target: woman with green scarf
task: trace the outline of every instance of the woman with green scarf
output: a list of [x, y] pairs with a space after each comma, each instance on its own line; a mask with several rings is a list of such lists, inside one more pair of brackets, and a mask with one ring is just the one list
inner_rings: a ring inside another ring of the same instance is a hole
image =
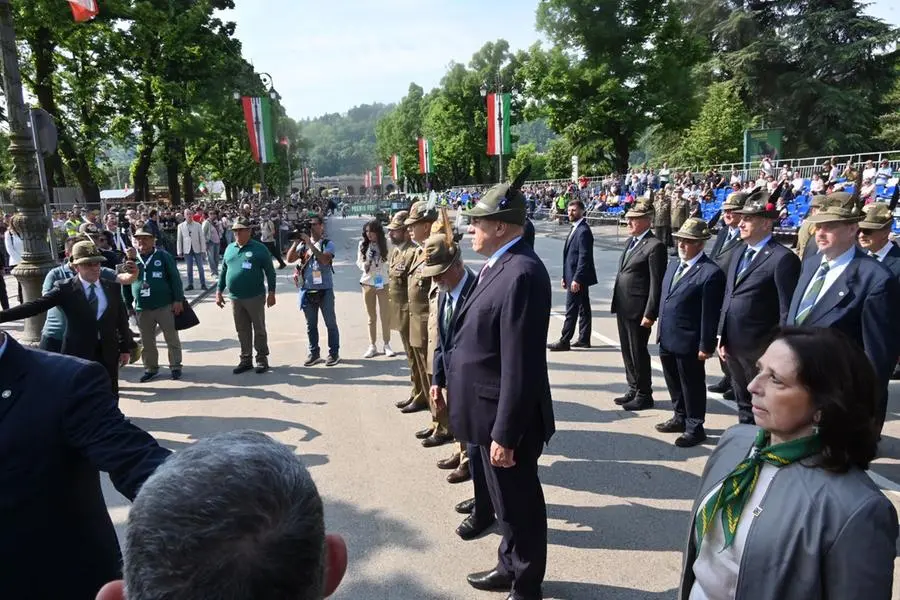
[[876, 452], [878, 435], [873, 425], [876, 391], [875, 374], [865, 354], [847, 337], [833, 329], [783, 328], [758, 361], [758, 375], [748, 384], [756, 425], [738, 425], [725, 432], [706, 465], [693, 511], [679, 596], [680, 600], [780, 600], [845, 599], [890, 600], [899, 523], [893, 505], [865, 473]]

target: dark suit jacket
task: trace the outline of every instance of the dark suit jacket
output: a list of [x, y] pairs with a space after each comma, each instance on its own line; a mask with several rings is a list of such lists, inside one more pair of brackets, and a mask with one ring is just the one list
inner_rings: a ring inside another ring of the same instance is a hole
[[[900, 314], [896, 311], [900, 300], [900, 283], [886, 267], [857, 248], [855, 255], [835, 282], [821, 295], [805, 320], [803, 326], [839, 329], [860, 344], [872, 363], [879, 381], [886, 386], [890, 378], [900, 352]], [[803, 269], [794, 293], [785, 324], [794, 325], [800, 302], [821, 261], [804, 261]]]
[[[437, 302], [438, 310], [438, 338], [433, 359], [433, 369], [432, 384], [445, 388], [447, 384], [446, 380], [447, 368], [449, 364], [453, 348], [450, 344], [450, 340], [446, 338], [442, 325], [444, 317], [447, 292], [440, 291]], [[454, 331], [456, 321], [460, 311], [477, 282], [478, 276], [466, 266], [466, 271], [468, 275], [456, 304], [455, 311], [451, 318], [449, 329], [450, 334]]]
[[448, 403], [452, 430], [459, 440], [487, 447], [494, 441], [507, 448], [517, 448], [521, 443], [531, 445], [548, 441], [555, 429], [545, 349], [551, 308], [551, 289], [548, 271], [533, 250], [521, 239], [499, 258], [470, 293], [464, 305], [457, 311], [450, 345], [454, 350], [445, 362], [447, 388], [453, 399]]
[[66, 356], [27, 349], [9, 338], [0, 365], [0, 455], [4, 460], [0, 473], [0, 596], [7, 598], [92, 600], [103, 583], [120, 577], [120, 556], [117, 538], [100, 488], [99, 470], [107, 472], [118, 491], [133, 500], [143, 482], [169, 454], [151, 436], [124, 419], [109, 388], [108, 374], [97, 364]]
[[597, 283], [596, 271], [594, 261], [594, 241], [593, 234], [586, 221], [582, 220], [580, 224], [570, 233], [564, 245], [563, 260], [563, 278], [568, 289], [574, 280], [584, 286], [591, 286]]
[[755, 353], [784, 319], [787, 314], [800, 271], [800, 260], [795, 254], [771, 239], [762, 250], [760, 255], [755, 257], [742, 279], [737, 282], [737, 273], [747, 244], [741, 243], [737, 249], [726, 276], [726, 287], [719, 326], [720, 343], [731, 352]]
[[534, 225], [531, 219], [526, 218], [526, 221], [524, 227], [523, 241], [532, 248], [534, 248], [536, 233]]
[[91, 309], [79, 278], [74, 277], [58, 283], [45, 295], [30, 302], [0, 312], [0, 323], [28, 318], [42, 313], [54, 307], [60, 307], [66, 315], [67, 325], [61, 353], [89, 360], [97, 360], [96, 352], [99, 334], [104, 364], [113, 364], [117, 362], [119, 354], [130, 351], [130, 335], [128, 323], [128, 316], [122, 297], [121, 287], [116, 283], [99, 280], [107, 299], [108, 306], [99, 320]]
[[714, 244], [708, 256], [715, 262], [724, 273], [727, 273], [731, 262], [735, 254], [735, 249], [743, 246], [739, 235], [726, 244], [726, 240], [728, 236], [729, 227], [723, 225], [718, 233]]
[[896, 279], [900, 280], [900, 248], [893, 242], [888, 242], [891, 246], [888, 253], [881, 262], [893, 275]]
[[671, 283], [681, 261], [677, 260], [670, 262], [663, 281], [662, 289], [663, 299], [658, 322], [658, 342], [661, 349], [671, 354], [696, 356], [699, 350], [712, 355], [716, 348], [716, 336], [725, 287], [725, 276], [721, 269], [709, 258], [703, 255], [692, 267], [685, 272], [673, 288]]
[[[645, 317], [655, 321], [659, 313], [660, 295], [667, 262], [667, 253], [665, 245], [648, 231], [625, 261], [625, 251], [620, 257], [619, 268], [614, 285], [611, 312], [626, 319], [639, 320]], [[628, 244], [632, 241], [629, 237]]]

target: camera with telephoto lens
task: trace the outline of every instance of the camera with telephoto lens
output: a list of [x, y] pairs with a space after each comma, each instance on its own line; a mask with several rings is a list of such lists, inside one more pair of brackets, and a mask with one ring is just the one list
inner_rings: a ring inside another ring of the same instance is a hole
[[296, 241], [301, 239], [301, 235], [305, 234], [307, 236], [311, 234], [311, 226], [312, 224], [310, 219], [303, 219], [292, 222], [292, 229], [289, 235], [289, 240]]

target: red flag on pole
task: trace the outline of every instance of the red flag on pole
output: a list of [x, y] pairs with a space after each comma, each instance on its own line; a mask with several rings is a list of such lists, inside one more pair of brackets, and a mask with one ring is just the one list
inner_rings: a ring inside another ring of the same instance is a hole
[[100, 12], [96, 0], [68, 0], [76, 22], [83, 22], [88, 21], [95, 17]]
[[377, 169], [377, 185], [381, 187], [383, 180], [383, 166], [378, 164]]

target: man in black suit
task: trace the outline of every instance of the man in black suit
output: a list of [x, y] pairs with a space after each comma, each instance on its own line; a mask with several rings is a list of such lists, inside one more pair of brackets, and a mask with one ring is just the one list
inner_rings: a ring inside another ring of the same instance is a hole
[[[719, 267], [723, 273], [727, 273], [736, 249], [741, 246], [741, 242], [739, 226], [740, 218], [735, 212], [743, 207], [748, 194], [743, 192], [734, 192], [729, 194], [722, 206], [722, 223], [709, 256]], [[724, 399], [734, 400], [730, 373], [726, 362], [719, 357], [720, 368], [724, 374], [720, 381], [708, 387], [709, 391], [723, 394]]]
[[97, 364], [70, 357], [25, 348], [0, 330], [0, 456], [4, 457], [0, 478], [0, 590], [4, 598], [92, 600], [106, 582], [121, 577], [121, 559], [117, 538], [102, 493], [98, 471], [107, 472], [118, 491], [132, 501], [145, 480], [169, 454], [149, 435], [129, 422], [118, 409], [105, 371]]
[[816, 241], [819, 251], [819, 260], [808, 259], [803, 262], [803, 268], [785, 320], [785, 324], [838, 329], [857, 342], [872, 362], [881, 391], [875, 416], [876, 426], [879, 431], [885, 421], [888, 393], [888, 384], [900, 351], [900, 314], [896, 311], [900, 300], [900, 283], [885, 266], [859, 249], [856, 244], [862, 214], [856, 197], [844, 192], [837, 192], [826, 196], [824, 208], [811, 218], [816, 226]]
[[705, 361], [715, 355], [716, 333], [725, 287], [725, 274], [703, 251], [704, 244], [711, 236], [706, 221], [690, 217], [674, 235], [678, 249], [680, 260], [670, 262], [662, 286], [663, 297], [657, 328], [660, 360], [665, 380], [673, 403], [674, 417], [656, 426], [657, 431], [668, 433], [683, 433], [675, 441], [675, 446], [692, 447], [707, 440], [703, 426], [706, 410]]
[[[443, 411], [447, 407], [442, 390], [447, 387], [447, 375], [453, 349], [449, 335], [454, 328], [457, 314], [475, 286], [477, 275], [463, 264], [459, 248], [442, 235], [433, 235], [424, 244], [425, 264], [422, 276], [431, 277], [438, 288], [437, 313], [438, 332], [433, 359], [434, 370], [432, 378], [430, 393], [431, 402]], [[464, 504], [471, 506], [468, 515], [455, 532], [464, 540], [474, 539], [496, 522], [487, 485], [479, 448], [473, 444], [466, 444], [466, 470], [471, 473], [474, 486], [474, 498]], [[448, 388], [448, 400], [458, 402], [453, 390]]]
[[648, 409], [653, 407], [650, 358], [648, 346], [651, 329], [658, 316], [662, 283], [666, 268], [667, 258], [665, 245], [655, 237], [650, 230], [653, 207], [647, 202], [637, 202], [625, 215], [630, 236], [619, 262], [619, 268], [614, 285], [611, 312], [616, 315], [619, 337], [629, 390], [624, 396], [615, 399], [615, 403], [633, 411]]
[[739, 228], [742, 241], [726, 274], [726, 288], [718, 330], [719, 340], [718, 355], [728, 364], [738, 409], [739, 422], [753, 424], [751, 397], [746, 387], [755, 375], [755, 364], [771, 335], [786, 315], [800, 269], [800, 262], [796, 255], [772, 239], [772, 228], [778, 213], [765, 190], [757, 190], [749, 196], [743, 208], [735, 212], [741, 217]]
[[560, 340], [547, 346], [552, 351], [566, 351], [570, 349], [570, 343], [575, 333], [576, 321], [578, 321], [578, 338], [571, 346], [577, 348], [591, 348], [591, 338], [592, 315], [589, 294], [589, 287], [597, 283], [596, 269], [594, 263], [594, 240], [592, 231], [584, 218], [585, 208], [581, 200], [575, 199], [570, 201], [567, 208], [569, 219], [573, 225], [564, 245], [562, 288], [566, 290], [566, 313]]
[[508, 600], [533, 600], [541, 598], [541, 585], [545, 574], [547, 550], [547, 514], [536, 462], [555, 429], [545, 349], [551, 304], [550, 276], [540, 259], [522, 239], [526, 214], [525, 199], [520, 190], [524, 173], [511, 184], [496, 185], [469, 212], [473, 250], [489, 259], [479, 274], [479, 282], [457, 314], [450, 337], [453, 350], [446, 365], [447, 386], [453, 398], [449, 405], [452, 431], [460, 439], [479, 446], [488, 488], [502, 535], [497, 564], [492, 570], [469, 575], [468, 582], [477, 589], [509, 591]]
[[119, 285], [100, 279], [101, 266], [106, 259], [92, 242], [77, 242], [73, 247], [70, 261], [79, 275], [58, 283], [45, 295], [32, 301], [0, 312], [0, 323], [33, 317], [55, 307], [61, 308], [66, 317], [67, 325], [61, 351], [65, 354], [98, 362], [103, 365], [110, 377], [113, 394], [118, 395], [118, 368], [129, 363], [131, 338], [128, 322], [128, 317]]

